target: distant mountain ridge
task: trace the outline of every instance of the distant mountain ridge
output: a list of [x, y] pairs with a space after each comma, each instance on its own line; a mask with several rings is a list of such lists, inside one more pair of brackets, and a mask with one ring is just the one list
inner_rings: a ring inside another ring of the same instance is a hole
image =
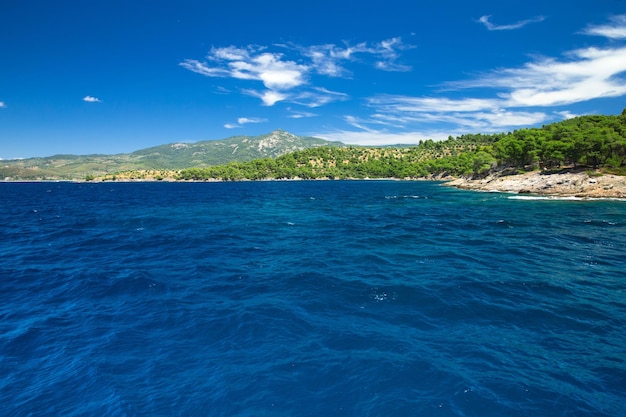
[[20, 180], [57, 179], [83, 179], [88, 175], [103, 175], [108, 173], [132, 170], [175, 170], [193, 167], [205, 167], [233, 162], [244, 162], [261, 158], [273, 158], [296, 151], [323, 146], [335, 146], [342, 147], [347, 145], [340, 142], [333, 142], [318, 138], [298, 136], [280, 129], [263, 135], [255, 136], [235, 136], [220, 140], [208, 140], [191, 143], [172, 143], [138, 150], [131, 153], [108, 155], [56, 155], [47, 157], [0, 161], [0, 179]]
[[255, 159], [279, 156], [296, 151], [319, 146], [346, 146], [342, 143], [327, 141], [319, 138], [298, 136], [282, 130], [276, 130], [268, 134], [257, 136], [235, 136], [221, 140], [211, 140], [192, 143], [175, 143], [139, 150], [130, 154], [133, 158], [149, 160], [158, 165], [149, 168], [156, 169], [179, 169], [191, 166], [195, 167], [217, 165], [233, 162], [243, 162]]

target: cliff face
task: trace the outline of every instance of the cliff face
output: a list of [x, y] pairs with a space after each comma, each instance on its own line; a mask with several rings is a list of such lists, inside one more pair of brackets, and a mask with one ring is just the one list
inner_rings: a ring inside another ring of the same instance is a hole
[[479, 180], [457, 179], [448, 182], [447, 185], [454, 186], [459, 188], [486, 191], [493, 191], [556, 196], [565, 196], [595, 198], [626, 198], [626, 177], [613, 175], [606, 175], [590, 176], [585, 172], [568, 172], [548, 174], [539, 172], [530, 172], [525, 174], [505, 176], [495, 174]]

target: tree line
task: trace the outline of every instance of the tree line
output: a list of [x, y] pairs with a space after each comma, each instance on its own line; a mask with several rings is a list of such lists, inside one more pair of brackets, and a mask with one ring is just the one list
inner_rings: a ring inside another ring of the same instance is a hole
[[521, 129], [512, 132], [487, 135], [483, 134], [469, 134], [441, 141], [425, 140], [412, 147], [396, 147], [322, 146], [295, 152], [278, 157], [200, 168], [181, 169], [177, 178], [181, 180], [207, 180], [211, 179], [228, 180], [290, 179], [403, 178], [426, 178], [451, 176], [482, 177], [495, 170], [510, 168], [526, 170], [533, 169], [558, 169], [566, 166], [608, 169], [621, 174], [626, 173], [626, 108], [621, 115], [613, 116], [596, 115], [582, 116], [536, 128]]

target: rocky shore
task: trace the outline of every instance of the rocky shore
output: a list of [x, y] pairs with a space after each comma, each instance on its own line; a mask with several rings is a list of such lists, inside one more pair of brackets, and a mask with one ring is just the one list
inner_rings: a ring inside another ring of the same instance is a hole
[[599, 198], [626, 198], [626, 177], [607, 174], [590, 174], [584, 171], [565, 171], [550, 173], [538, 171], [512, 175], [503, 175], [503, 173], [494, 173], [482, 179], [470, 179], [460, 178], [445, 183], [448, 185], [463, 189], [498, 192], [507, 192], [523, 194], [531, 194], [560, 197]]

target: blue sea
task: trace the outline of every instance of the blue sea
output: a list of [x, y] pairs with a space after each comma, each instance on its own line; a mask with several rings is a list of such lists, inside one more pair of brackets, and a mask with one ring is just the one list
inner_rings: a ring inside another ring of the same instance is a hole
[[282, 416], [626, 416], [626, 201], [570, 201], [456, 190], [434, 182], [386, 181], [288, 181], [216, 183], [0, 183], [0, 416]]

